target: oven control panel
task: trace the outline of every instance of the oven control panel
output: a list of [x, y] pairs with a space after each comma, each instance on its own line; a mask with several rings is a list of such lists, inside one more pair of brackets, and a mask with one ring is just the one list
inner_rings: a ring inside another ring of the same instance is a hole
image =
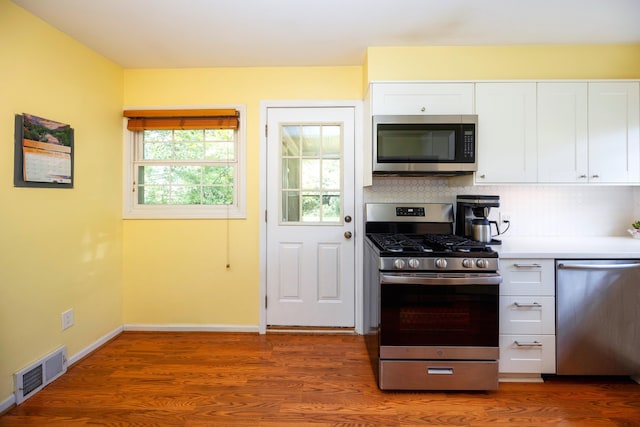
[[414, 217], [424, 217], [425, 215], [425, 209], [422, 207], [396, 207], [396, 216], [401, 217], [405, 217], [409, 216]]

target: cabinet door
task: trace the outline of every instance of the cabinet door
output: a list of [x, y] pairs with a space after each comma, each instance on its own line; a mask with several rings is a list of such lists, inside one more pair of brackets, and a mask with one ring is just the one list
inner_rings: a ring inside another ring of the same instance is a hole
[[476, 111], [478, 118], [477, 144], [478, 148], [478, 169], [476, 176], [476, 183], [513, 183], [536, 182], [537, 178], [536, 159], [536, 83], [512, 83], [476, 83]]
[[607, 183], [637, 183], [640, 179], [640, 113], [639, 82], [595, 82], [589, 84], [588, 118], [589, 142], [589, 181]]
[[587, 104], [587, 83], [537, 83], [537, 129], [538, 139], [537, 143], [538, 153], [537, 163], [538, 173], [538, 181], [545, 183], [571, 183], [588, 181], [588, 163]]
[[372, 99], [372, 115], [379, 115], [384, 114], [403, 115], [428, 114], [473, 114], [473, 97], [474, 87], [473, 83], [373, 83], [371, 87]]

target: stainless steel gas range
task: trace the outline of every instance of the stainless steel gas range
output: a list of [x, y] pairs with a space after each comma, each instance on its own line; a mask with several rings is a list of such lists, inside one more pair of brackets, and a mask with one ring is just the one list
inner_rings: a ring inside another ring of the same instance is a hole
[[498, 337], [499, 317], [498, 312], [500, 275], [498, 267], [498, 254], [488, 245], [453, 234], [453, 204], [420, 203], [408, 204], [384, 203], [370, 203], [365, 205], [365, 260], [364, 264], [365, 298], [365, 331], [369, 352], [379, 386], [382, 390], [496, 390], [498, 386], [498, 366], [499, 350]]

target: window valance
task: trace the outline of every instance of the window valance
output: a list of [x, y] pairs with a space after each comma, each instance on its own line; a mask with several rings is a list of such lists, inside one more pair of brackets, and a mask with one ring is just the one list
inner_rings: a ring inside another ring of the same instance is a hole
[[128, 119], [127, 129], [131, 131], [183, 129], [187, 130], [194, 129], [232, 129], [237, 130], [239, 125], [239, 111], [232, 109], [173, 109], [169, 110], [125, 110], [122, 115]]

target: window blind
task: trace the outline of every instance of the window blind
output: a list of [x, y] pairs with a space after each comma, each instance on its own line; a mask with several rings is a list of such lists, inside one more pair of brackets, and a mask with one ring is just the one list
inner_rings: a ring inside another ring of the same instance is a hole
[[122, 115], [128, 119], [127, 129], [131, 131], [185, 129], [183, 130], [199, 129], [232, 129], [237, 130], [239, 125], [239, 111], [232, 109], [174, 109], [170, 110], [125, 110]]

